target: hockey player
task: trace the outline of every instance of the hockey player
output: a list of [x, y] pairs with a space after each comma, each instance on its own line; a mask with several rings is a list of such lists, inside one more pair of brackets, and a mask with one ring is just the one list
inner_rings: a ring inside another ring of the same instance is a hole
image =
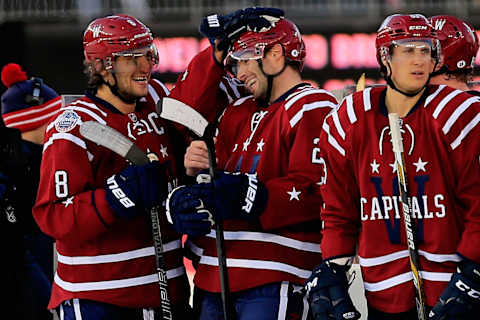
[[[216, 150], [218, 166], [213, 189], [211, 183], [203, 183], [176, 189], [170, 194], [167, 207], [175, 228], [182, 233], [206, 236], [191, 239], [194, 248], [199, 257], [194, 282], [197, 289], [194, 296], [194, 308], [200, 309], [200, 319], [223, 319], [214, 228], [208, 222], [198, 223], [196, 228], [190, 224], [190, 216], [209, 218], [202, 205], [213, 215], [224, 221], [226, 257], [233, 308], [238, 319], [306, 319], [308, 308], [301, 291], [303, 283], [310, 273], [309, 269], [321, 260], [320, 249], [319, 212], [322, 202], [318, 189], [323, 173], [319, 155], [319, 128], [324, 118], [336, 105], [335, 97], [324, 90], [317, 89], [302, 81], [301, 77], [306, 51], [300, 32], [294, 23], [284, 18], [275, 9], [249, 8], [241, 11], [240, 16], [255, 12], [270, 22], [260, 27], [262, 20], [249, 19], [238, 39], [230, 40], [227, 35], [239, 33], [225, 31], [223, 24], [231, 17], [214, 15], [204, 18], [200, 29], [215, 45], [214, 56], [222, 62], [221, 48], [228, 48], [227, 63], [231, 72], [244, 84], [250, 95], [233, 102], [227, 107], [219, 123]], [[194, 141], [187, 150], [184, 161], [188, 173], [195, 174], [209, 165], [204, 142]], [[176, 89], [188, 82], [199, 83], [205, 74], [189, 72], [177, 85]], [[209, 67], [220, 72], [220, 63], [216, 64], [210, 60]], [[185, 95], [179, 99], [195, 100]], [[253, 21], [259, 22], [255, 27]]]
[[2, 117], [5, 124], [0, 126], [0, 205], [1, 217], [0, 221], [2, 250], [5, 257], [4, 262], [2, 285], [8, 293], [2, 300], [5, 307], [1, 313], [4, 319], [26, 319], [37, 320], [52, 319], [53, 315], [47, 309], [53, 278], [53, 239], [42, 233], [33, 219], [32, 210], [38, 188], [44, 131], [49, 119], [57, 114], [61, 105], [60, 96], [39, 78], [28, 79], [26, 74], [17, 63], [9, 63], [2, 68], [1, 77], [3, 84], [8, 88], [2, 96]]
[[478, 91], [470, 90], [467, 84], [472, 81], [475, 62], [475, 58], [479, 48], [479, 41], [476, 33], [473, 27], [468, 23], [453, 16], [445, 15], [440, 15], [429, 18], [430, 22], [438, 32], [442, 48], [443, 64], [441, 68], [433, 73], [431, 80], [431, 84], [443, 84], [457, 89], [466, 91], [471, 94], [476, 95], [480, 95]]
[[434, 307], [429, 319], [472, 319], [478, 315], [471, 312], [479, 306], [480, 270], [479, 232], [480, 228], [480, 201], [479, 195], [480, 179], [479, 155], [480, 145], [480, 104], [478, 98], [446, 86], [428, 85], [428, 79], [439, 61], [439, 43], [436, 32], [423, 15], [390, 15], [378, 30], [376, 40], [377, 58], [388, 87], [369, 88], [346, 97], [341, 106], [326, 118], [320, 140], [322, 150], [321, 157], [325, 170], [320, 191], [326, 205], [321, 214], [323, 224], [322, 253], [324, 260], [313, 272], [306, 284], [312, 309], [317, 319], [327, 319], [327, 315], [337, 319], [357, 319], [359, 315], [352, 305], [347, 292], [348, 281], [346, 273], [355, 254], [359, 256], [368, 307], [368, 319], [416, 319], [414, 290], [398, 189], [397, 175], [387, 114], [395, 112], [401, 117], [407, 176], [413, 212], [417, 228], [420, 263], [427, 308]]
[[[182, 140], [173, 141], [171, 126], [159, 117], [155, 111], [155, 103], [169, 92], [160, 81], [150, 79], [151, 72], [158, 59], [150, 30], [136, 18], [126, 15], [114, 15], [94, 20], [87, 26], [83, 38], [86, 72], [89, 86], [84, 97], [62, 108], [63, 113], [47, 126], [41, 170], [41, 180], [34, 215], [41, 229], [56, 239], [58, 254], [58, 268], [55, 275], [49, 308], [59, 307], [61, 315], [66, 319], [150, 319], [161, 302], [149, 216], [150, 208], [161, 205], [168, 193], [167, 187], [172, 188], [177, 182], [181, 167], [175, 160], [176, 147]], [[169, 292], [174, 316], [178, 319], [187, 319], [189, 289], [181, 252], [181, 239], [162, 219], [161, 225]], [[152, 162], [144, 166], [129, 165], [126, 160], [115, 153], [83, 138], [78, 131], [83, 122], [92, 120], [105, 124], [121, 132], [147, 153]]]

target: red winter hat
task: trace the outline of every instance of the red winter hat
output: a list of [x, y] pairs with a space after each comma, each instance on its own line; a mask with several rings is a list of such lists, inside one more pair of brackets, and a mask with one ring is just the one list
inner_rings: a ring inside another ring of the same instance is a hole
[[1, 79], [3, 84], [8, 88], [1, 97], [1, 111], [4, 122], [7, 127], [14, 127], [23, 132], [32, 130], [37, 128], [48, 122], [53, 115], [55, 115], [61, 106], [61, 97], [52, 89], [48, 86], [44, 84], [40, 78], [33, 78], [29, 81], [26, 74], [18, 64], [11, 63], [4, 66], [1, 72]]

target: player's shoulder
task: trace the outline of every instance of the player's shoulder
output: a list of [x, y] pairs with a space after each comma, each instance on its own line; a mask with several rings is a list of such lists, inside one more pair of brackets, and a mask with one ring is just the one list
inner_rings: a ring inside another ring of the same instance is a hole
[[165, 84], [159, 80], [154, 78], [151, 78], [148, 83], [148, 95], [146, 96], [152, 96], [153, 100], [157, 100], [165, 96], [168, 96], [170, 92], [169, 90]]
[[369, 87], [361, 91], [354, 92], [351, 94], [343, 98], [335, 112], [341, 121], [345, 126], [349, 126], [353, 125], [358, 122], [358, 120], [368, 116], [374, 114], [373, 110], [376, 110], [377, 105], [380, 100], [380, 96], [385, 89], [385, 86], [380, 86], [376, 87]]
[[310, 84], [304, 83], [294, 88], [293, 92], [289, 93], [284, 102], [284, 108], [287, 110], [297, 105], [303, 105], [307, 103], [319, 102], [323, 101], [334, 107], [337, 105], [337, 101], [334, 95], [330, 92], [326, 90], [314, 87]]
[[478, 124], [480, 121], [480, 97], [472, 95], [466, 92], [443, 85], [433, 85], [428, 87], [428, 95], [425, 101], [424, 106], [426, 112], [432, 119], [432, 124], [439, 134], [443, 136], [452, 149], [455, 149], [463, 143], [466, 139], [471, 139], [474, 135], [476, 139], [480, 138], [480, 127]]
[[47, 125], [45, 134], [50, 137], [54, 134], [66, 134], [66, 133], [78, 135], [79, 126], [86, 121], [96, 121], [105, 124], [107, 123], [106, 119], [108, 116], [108, 111], [98, 103], [84, 96], [84, 97], [77, 99], [66, 105], [61, 107], [57, 116], [53, 118], [51, 122]]

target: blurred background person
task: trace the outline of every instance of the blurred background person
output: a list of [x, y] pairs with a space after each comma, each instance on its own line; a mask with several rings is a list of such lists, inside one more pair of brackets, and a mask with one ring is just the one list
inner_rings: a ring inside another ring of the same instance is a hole
[[18, 64], [11, 63], [3, 67], [1, 74], [2, 83], [8, 88], [1, 98], [1, 110], [4, 123], [0, 128], [0, 192], [1, 228], [0, 234], [3, 254], [9, 258], [4, 260], [7, 272], [4, 278], [7, 285], [4, 301], [7, 312], [12, 312], [12, 319], [52, 319], [52, 314], [47, 309], [53, 277], [53, 240], [40, 231], [32, 216], [32, 209], [38, 187], [45, 126], [50, 118], [57, 113], [61, 105], [60, 96], [39, 78], [27, 79], [27, 75]]

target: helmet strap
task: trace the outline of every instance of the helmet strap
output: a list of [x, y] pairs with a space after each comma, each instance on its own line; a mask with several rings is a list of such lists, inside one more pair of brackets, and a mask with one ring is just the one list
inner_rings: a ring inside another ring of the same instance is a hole
[[136, 103], [137, 99], [136, 97], [125, 97], [119, 92], [117, 83], [118, 83], [115, 72], [112, 69], [111, 73], [115, 81], [114, 85], [112, 85], [106, 81], [104, 80], [103, 79], [103, 83], [107, 85], [110, 89], [111, 92], [116, 96], [123, 102], [127, 104], [132, 104]]
[[[385, 75], [385, 79], [387, 83], [391, 88], [404, 95], [408, 97], [413, 97], [419, 94], [424, 88], [428, 86], [432, 74], [429, 74], [429, 76], [425, 85], [416, 92], [412, 93], [408, 93], [401, 90], [395, 85], [391, 77], [392, 73], [392, 71], [391, 66], [389, 62], [387, 62], [387, 67], [389, 72]], [[435, 68], [437, 63], [435, 63], [434, 70]]]
[[258, 59], [257, 62], [261, 71], [262, 71], [263, 75], [265, 75], [267, 79], [267, 90], [265, 99], [265, 103], [267, 106], [270, 102], [271, 94], [273, 86], [273, 82], [274, 78], [281, 74], [285, 69], [287, 65], [285, 61], [282, 68], [279, 72], [272, 74], [268, 74], [264, 71], [263, 66], [262, 59]]

